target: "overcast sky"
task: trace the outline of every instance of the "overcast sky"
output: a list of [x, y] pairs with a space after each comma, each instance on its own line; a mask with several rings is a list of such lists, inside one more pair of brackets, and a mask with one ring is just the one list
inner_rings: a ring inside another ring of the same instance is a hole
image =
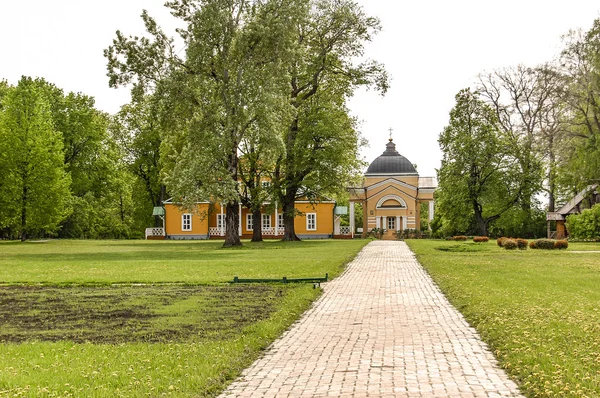
[[[384, 98], [373, 92], [357, 92], [350, 105], [353, 114], [362, 122], [361, 131], [370, 143], [363, 151], [364, 160], [370, 162], [384, 151], [391, 127], [398, 151], [417, 165], [420, 176], [432, 176], [440, 164], [441, 155], [437, 143], [437, 137], [448, 121], [448, 114], [454, 103], [454, 96], [460, 89], [472, 86], [479, 73], [520, 64], [531, 66], [552, 60], [561, 50], [560, 37], [571, 29], [589, 30], [594, 19], [600, 17], [600, 2], [596, 0], [505, 0], [501, 2], [485, 0], [422, 1], [358, 0], [369, 14], [380, 18], [383, 30], [367, 47], [367, 56], [384, 63], [392, 77], [391, 88]], [[145, 7], [168, 31], [177, 24], [163, 6], [164, 0], [106, 0], [100, 1], [70, 0], [0, 0], [0, 78], [15, 84], [22, 75], [42, 77], [67, 91], [81, 92], [95, 97], [98, 108], [113, 114], [128, 100], [128, 89], [109, 89], [106, 74], [106, 62], [101, 51], [109, 46], [117, 29], [127, 34], [142, 34], [143, 28], [139, 15]]]

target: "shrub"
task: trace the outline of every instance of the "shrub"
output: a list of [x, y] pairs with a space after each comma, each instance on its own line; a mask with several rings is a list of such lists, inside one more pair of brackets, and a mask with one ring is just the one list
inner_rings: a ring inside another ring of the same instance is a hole
[[453, 236], [453, 238], [452, 239], [456, 241], [465, 241], [469, 238], [466, 236]]
[[477, 236], [473, 237], [473, 242], [480, 243], [484, 243], [489, 241], [489, 238], [486, 236]]
[[530, 248], [536, 249], [549, 250], [555, 249], [554, 248], [554, 240], [550, 239], [538, 239], [537, 241], [536, 239], [534, 246]]
[[518, 249], [522, 250], [526, 250], [528, 245], [528, 241], [524, 239], [519, 238], [515, 240], [517, 244]]
[[537, 249], [536, 243], [535, 239], [534, 241], [532, 241], [529, 243], [529, 247], [532, 249]]
[[504, 249], [508, 250], [512, 250], [517, 249], [518, 246], [516, 241], [512, 239], [505, 239], [505, 242], [504, 240], [503, 245]]
[[564, 240], [558, 240], [554, 242], [554, 249], [560, 249], [558, 250], [567, 249], [568, 247], [568, 241]]
[[504, 241], [508, 238], [502, 237], [501, 237], [497, 239], [497, 244], [499, 247], [503, 247], [503, 245]]

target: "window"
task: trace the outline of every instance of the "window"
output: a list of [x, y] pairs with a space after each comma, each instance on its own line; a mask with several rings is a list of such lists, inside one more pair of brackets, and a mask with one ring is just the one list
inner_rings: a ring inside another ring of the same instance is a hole
[[306, 217], [307, 223], [307, 230], [316, 230], [316, 213], [307, 213]]
[[284, 215], [283, 213], [279, 213], [278, 216], [278, 226], [279, 228], [283, 228], [284, 226]]
[[396, 225], [395, 221], [396, 221], [395, 217], [388, 217], [387, 220], [387, 224], [388, 230], [392, 230], [392, 231], [396, 229]]
[[225, 228], [225, 214], [217, 214], [217, 227], [218, 229], [222, 229]]
[[270, 181], [262, 181], [261, 184], [262, 189], [267, 189], [269, 188], [271, 184]]
[[192, 229], [192, 215], [190, 214], [183, 214], [182, 217], [182, 231], [191, 231]]
[[253, 218], [253, 214], [249, 213], [246, 217], [246, 230], [251, 231], [253, 231], [254, 222]]
[[267, 228], [271, 228], [271, 216], [268, 214], [262, 214], [262, 227], [263, 229]]

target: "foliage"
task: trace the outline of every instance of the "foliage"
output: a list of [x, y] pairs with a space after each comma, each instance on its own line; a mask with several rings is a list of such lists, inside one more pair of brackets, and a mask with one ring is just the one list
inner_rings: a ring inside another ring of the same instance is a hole
[[556, 249], [564, 249], [568, 248], [568, 242], [565, 240], [558, 240], [558, 241], [550, 239], [539, 239], [534, 241], [530, 242], [529, 247], [533, 249], [551, 250]]
[[502, 247], [507, 250], [514, 250], [518, 248], [517, 242], [513, 239], [508, 238], [503, 241]]
[[489, 240], [490, 239], [486, 236], [474, 236], [473, 238], [473, 242], [478, 243], [487, 243]]
[[406, 229], [402, 230], [397, 230], [395, 233], [397, 240], [412, 239], [421, 239], [426, 237], [426, 234], [421, 231], [422, 230], [416, 229]]
[[467, 241], [468, 239], [468, 237], [463, 235], [456, 235], [458, 236], [454, 236], [453, 235], [452, 240], [457, 241]]
[[[575, 397], [596, 396], [600, 382], [600, 364], [597, 360], [600, 317], [597, 304], [600, 300], [600, 265], [595, 254], [575, 253], [558, 257], [556, 253], [533, 251], [516, 253], [506, 252], [492, 244], [478, 245], [489, 250], [469, 253], [435, 250], [441, 245], [450, 246], [456, 243], [422, 240], [413, 240], [408, 242], [418, 259], [454, 306], [460, 310], [468, 321], [479, 333], [497, 357], [501, 365], [519, 385], [525, 396], [566, 396]], [[600, 244], [570, 244], [574, 250], [600, 250]]]
[[563, 250], [568, 248], [569, 244], [567, 240], [558, 240], [554, 242], [554, 249]]
[[528, 246], [528, 241], [524, 239], [520, 238], [515, 239], [515, 240], [517, 244], [518, 249], [522, 250], [526, 250]]
[[68, 206], [70, 178], [65, 170], [62, 135], [54, 129], [49, 102], [37, 83], [30, 78], [23, 77], [16, 87], [10, 88], [2, 100], [2, 109], [0, 113], [0, 169], [3, 178], [0, 184], [0, 228], [7, 228], [23, 240], [29, 236], [47, 233], [55, 233], [69, 212]]
[[573, 214], [568, 216], [567, 219], [566, 225], [569, 232], [570, 236], [576, 239], [595, 239], [600, 238], [600, 204], [596, 204], [592, 208], [583, 210], [580, 214]]
[[439, 188], [436, 192], [437, 212], [443, 220], [443, 229], [465, 231], [469, 230], [471, 220], [475, 222], [475, 229], [479, 235], [487, 236], [490, 223], [498, 218], [513, 206], [519, 200], [521, 182], [511, 159], [510, 147], [498, 127], [498, 120], [493, 110], [479, 99], [477, 94], [468, 89], [463, 89], [456, 96], [456, 104], [450, 113], [450, 121], [438, 139], [443, 155], [442, 164], [438, 172]]
[[380, 29], [378, 18], [368, 17], [355, 1], [313, 0], [308, 1], [293, 32], [293, 54], [288, 63], [288, 102], [292, 109], [291, 117], [282, 135], [285, 150], [275, 166], [273, 173], [274, 189], [283, 208], [285, 228], [284, 240], [297, 240], [293, 219], [295, 215], [294, 200], [304, 197], [327, 197], [343, 191], [363, 166], [357, 154], [364, 143], [357, 129], [356, 120], [350, 116], [346, 104], [355, 89], [359, 87], [375, 87], [384, 94], [388, 86], [387, 75], [382, 65], [372, 61], [359, 64], [355, 62], [364, 55], [364, 47]]
[[384, 234], [385, 234], [387, 230], [382, 228], [373, 228], [368, 232], [368, 236], [377, 239], [381, 239]]

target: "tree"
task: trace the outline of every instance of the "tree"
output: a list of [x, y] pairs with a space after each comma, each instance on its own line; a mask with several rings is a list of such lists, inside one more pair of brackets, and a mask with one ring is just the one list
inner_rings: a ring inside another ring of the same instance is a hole
[[[106, 51], [111, 86], [132, 83], [134, 98], [155, 90], [165, 97], [165, 120], [180, 119], [172, 123], [163, 123], [165, 138], [165, 182], [172, 193], [189, 207], [199, 200], [217, 200], [227, 206], [225, 246], [241, 245], [238, 232], [238, 173], [240, 144], [255, 122], [268, 126], [285, 104], [281, 87], [286, 74], [282, 66], [286, 56], [289, 25], [294, 22], [299, 2], [288, 1], [202, 0], [198, 1], [171, 1], [166, 4], [175, 16], [187, 23], [187, 28], [177, 30], [186, 46], [185, 58], [181, 58], [173, 51], [173, 42], [145, 12], [142, 16], [151, 39], [125, 38], [119, 31], [112, 45]], [[269, 130], [260, 130], [269, 135]]]
[[565, 103], [569, 112], [568, 147], [566, 152], [564, 165], [561, 170], [562, 177], [566, 184], [570, 185], [573, 193], [593, 182], [600, 180], [600, 59], [600, 19], [596, 19], [591, 29], [584, 33], [577, 31], [569, 33], [565, 38], [566, 46], [561, 55], [560, 61], [563, 73], [567, 76]]
[[16, 87], [9, 89], [3, 99], [3, 105], [0, 114], [0, 141], [2, 146], [0, 153], [0, 163], [2, 167], [3, 184], [0, 191], [0, 227], [11, 227], [24, 242], [31, 235], [44, 232], [52, 233], [57, 230], [61, 222], [68, 214], [67, 202], [70, 195], [69, 189], [70, 179], [65, 169], [62, 136], [54, 128], [49, 104], [43, 92], [32, 78], [23, 77]]
[[294, 31], [294, 55], [289, 65], [288, 100], [293, 110], [292, 118], [283, 135], [285, 152], [278, 160], [273, 174], [274, 188], [283, 209], [285, 229], [284, 240], [298, 240], [294, 230], [295, 202], [299, 197], [318, 198], [343, 190], [351, 177], [362, 166], [358, 159], [358, 151], [362, 142], [354, 120], [347, 115], [346, 100], [358, 86], [375, 87], [384, 94], [388, 87], [387, 75], [382, 65], [371, 60], [357, 65], [356, 60], [364, 55], [364, 45], [380, 30], [379, 21], [375, 18], [367, 16], [355, 2], [348, 0], [314, 0], [305, 16], [300, 19]]
[[[456, 106], [451, 110], [449, 125], [445, 127], [438, 140], [443, 155], [441, 167], [438, 171], [439, 189], [436, 193], [437, 212], [445, 229], [465, 232], [473, 220], [478, 235], [487, 236], [490, 224], [515, 205], [521, 196], [522, 182], [518, 173], [518, 168], [506, 142], [507, 138], [501, 132], [495, 111], [484, 103], [471, 89], [463, 89], [456, 96]], [[437, 229], [440, 221], [436, 221]]]
[[[140, 212], [139, 217], [143, 220], [150, 220], [152, 208], [156, 206], [161, 206], [166, 199], [166, 188], [161, 178], [160, 148], [162, 141], [160, 123], [157, 113], [156, 104], [153, 97], [148, 96], [138, 101], [134, 101], [123, 106], [119, 112], [112, 118], [109, 129], [113, 137], [118, 144], [121, 151], [121, 158], [124, 165], [131, 174], [136, 177], [137, 183], [133, 183], [133, 191], [135, 206]], [[155, 219], [155, 227], [159, 221]]]

